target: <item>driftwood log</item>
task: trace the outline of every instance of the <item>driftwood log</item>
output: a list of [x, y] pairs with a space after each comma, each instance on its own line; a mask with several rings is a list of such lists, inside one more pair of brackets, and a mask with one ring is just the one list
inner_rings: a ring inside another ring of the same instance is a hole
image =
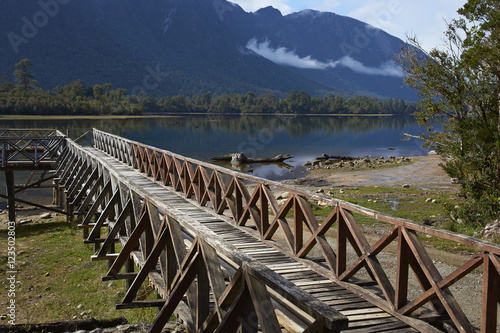
[[336, 155], [330, 155], [324, 154], [320, 157], [317, 157], [316, 160], [326, 160], [330, 159], [339, 160], [357, 160], [361, 158], [357, 157], [344, 156]]
[[243, 153], [233, 153], [222, 156], [217, 156], [211, 157], [211, 160], [218, 161], [229, 161], [235, 165], [246, 163], [267, 163], [282, 162], [287, 159], [293, 158], [293, 156], [289, 154], [284, 155], [280, 154], [274, 157], [270, 158], [249, 158]]

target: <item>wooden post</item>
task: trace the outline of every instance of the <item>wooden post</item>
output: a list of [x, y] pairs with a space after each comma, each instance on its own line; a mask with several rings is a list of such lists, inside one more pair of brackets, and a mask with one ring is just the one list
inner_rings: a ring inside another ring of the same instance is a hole
[[[116, 251], [115, 242], [113, 241], [110, 245], [108, 252], [109, 254], [113, 254], [117, 252]], [[108, 272], [110, 268], [111, 268], [114, 261], [114, 258], [113, 260], [109, 260], [108, 259], [107, 264]], [[108, 237], [111, 230], [108, 226]]]
[[[125, 265], [125, 272], [128, 273], [133, 273], [134, 271], [134, 261], [130, 257], [126, 260]], [[133, 280], [134, 279], [126, 279], [126, 289], [129, 290], [132, 284]]]
[[5, 173], [7, 192], [8, 197], [9, 197], [8, 201], [9, 217], [9, 221], [14, 221], [14, 223], [16, 219], [15, 208], [15, 196], [14, 171], [12, 170], [6, 170]]

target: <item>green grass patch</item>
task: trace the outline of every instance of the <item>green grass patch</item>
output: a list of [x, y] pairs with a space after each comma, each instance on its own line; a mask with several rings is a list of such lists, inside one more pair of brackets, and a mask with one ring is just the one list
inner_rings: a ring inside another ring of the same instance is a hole
[[[107, 268], [107, 261], [91, 262], [90, 257], [93, 253], [93, 246], [83, 244], [82, 237], [82, 231], [64, 222], [52, 222], [44, 224], [24, 225], [16, 227], [17, 272], [16, 279], [16, 323], [25, 324], [80, 320], [85, 318], [108, 319], [119, 317], [124, 317], [131, 323], [152, 323], [158, 311], [154, 308], [150, 308], [127, 310], [115, 310], [115, 304], [120, 302], [125, 294], [125, 281], [102, 282], [100, 277], [106, 274]], [[156, 292], [151, 289], [146, 281], [139, 293], [148, 298], [156, 298]], [[1, 285], [0, 304], [5, 305], [9, 302], [7, 284]], [[0, 253], [7, 253], [6, 231], [0, 231]], [[2, 256], [0, 260], [0, 276], [6, 276], [6, 257]], [[0, 321], [1, 325], [7, 322]]]
[[[466, 235], [472, 236], [482, 227], [465, 224], [459, 224], [451, 219], [445, 207], [445, 203], [456, 202], [458, 198], [453, 190], [426, 190], [417, 188], [389, 187], [357, 187], [355, 188], [348, 188], [325, 190], [325, 194], [331, 192], [335, 198], [395, 217], [409, 220]], [[439, 249], [451, 252], [460, 252], [473, 253], [478, 251], [462, 244], [432, 236], [420, 235], [422, 241]], [[354, 216], [359, 225], [367, 231], [382, 232], [392, 226], [392, 225], [355, 212]], [[326, 217], [332, 208], [313, 205], [313, 211], [316, 216]]]

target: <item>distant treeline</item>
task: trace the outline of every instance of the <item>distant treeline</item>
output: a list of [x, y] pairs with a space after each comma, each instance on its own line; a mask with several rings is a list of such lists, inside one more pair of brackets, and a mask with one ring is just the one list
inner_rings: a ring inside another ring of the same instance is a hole
[[384, 100], [363, 96], [356, 96], [351, 98], [330, 94], [323, 98], [312, 97], [304, 92], [292, 91], [290, 95], [283, 99], [278, 99], [272, 91], [260, 97], [251, 92], [244, 94], [231, 94], [214, 96], [210, 93], [189, 97], [181, 95], [156, 98], [141, 91], [137, 96], [127, 94], [127, 90], [122, 88], [113, 89], [111, 84], [87, 86], [80, 80], [64, 86], [58, 86], [49, 91], [45, 91], [37, 86], [37, 82], [29, 71], [32, 65], [27, 58], [15, 65], [17, 69], [14, 73], [15, 82], [10, 82], [8, 72], [0, 78], [0, 114], [35, 115], [138, 115], [150, 113], [218, 113], [225, 114], [232, 113], [255, 114], [259, 113], [308, 114], [413, 114], [417, 107], [415, 103], [410, 103], [397, 98]]

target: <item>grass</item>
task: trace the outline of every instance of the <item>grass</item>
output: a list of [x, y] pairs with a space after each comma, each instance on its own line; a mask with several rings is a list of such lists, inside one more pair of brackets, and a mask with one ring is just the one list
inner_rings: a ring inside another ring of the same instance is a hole
[[[334, 197], [357, 205], [396, 217], [413, 221], [418, 223], [431, 224], [435, 227], [471, 236], [482, 227], [465, 224], [459, 224], [450, 219], [443, 204], [447, 202], [457, 202], [456, 192], [440, 190], [426, 190], [415, 188], [391, 187], [357, 187], [355, 188], [331, 189]], [[474, 253], [478, 251], [462, 244], [432, 236], [420, 235], [423, 242], [441, 250], [456, 253]], [[389, 229], [393, 225], [359, 214], [355, 213], [356, 220], [365, 231], [379, 233]], [[315, 216], [328, 216], [332, 209], [314, 205], [313, 209]], [[325, 190], [326, 194], [330, 190]]]
[[[125, 317], [129, 323], [151, 323], [156, 316], [157, 310], [153, 308], [126, 310], [115, 310], [115, 304], [120, 302], [125, 293], [125, 281], [101, 282], [101, 276], [107, 272], [107, 262], [91, 262], [90, 257], [93, 253], [92, 246], [83, 244], [81, 231], [69, 224], [57, 220], [49, 223], [30, 225], [23, 225], [16, 227], [16, 246], [17, 256], [16, 261], [17, 267], [15, 304], [16, 302], [16, 324], [23, 324], [81, 320], [92, 317], [98, 319], [110, 319], [118, 317]], [[0, 298], [0, 315], [3, 314], [9, 301], [7, 283], [2, 279]], [[6, 231], [0, 231], [0, 253], [7, 253], [7, 236]], [[6, 276], [7, 256], [1, 256], [0, 261], [0, 276]], [[139, 294], [148, 292], [147, 284], [143, 286]], [[6, 325], [8, 319], [3, 319], [0, 323]], [[149, 297], [157, 297], [153, 291]]]

